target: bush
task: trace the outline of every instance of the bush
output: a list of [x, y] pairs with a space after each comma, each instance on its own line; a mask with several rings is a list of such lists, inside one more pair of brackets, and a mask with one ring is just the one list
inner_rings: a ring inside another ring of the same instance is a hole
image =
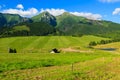
[[9, 52], [10, 53], [17, 53], [16, 49], [11, 49], [10, 47]]
[[96, 46], [98, 44], [94, 41], [93, 41], [89, 43], [89, 46]]

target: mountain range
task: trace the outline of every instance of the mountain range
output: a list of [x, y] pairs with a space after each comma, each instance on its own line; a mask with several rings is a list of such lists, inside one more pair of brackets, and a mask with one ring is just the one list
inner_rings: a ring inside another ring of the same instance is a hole
[[74, 36], [89, 35], [95, 35], [107, 37], [118, 37], [118, 35], [120, 32], [120, 24], [109, 21], [101, 20], [94, 20], [88, 19], [84, 17], [78, 16], [76, 16], [67, 12], [63, 13], [62, 15], [56, 16], [51, 15], [49, 12], [44, 12], [37, 15], [32, 17], [33, 18], [26, 18], [19, 16], [21, 15], [15, 14], [6, 14], [0, 13], [0, 35], [1, 37], [14, 36], [31, 36], [38, 35], [36, 36], [51, 35], [70, 35]]

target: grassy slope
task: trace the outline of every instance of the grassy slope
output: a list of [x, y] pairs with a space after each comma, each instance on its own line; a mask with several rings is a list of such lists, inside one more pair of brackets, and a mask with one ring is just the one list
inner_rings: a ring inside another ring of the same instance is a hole
[[[55, 47], [59, 48], [72, 47], [80, 47], [80, 49], [84, 49], [88, 44], [91, 41], [98, 41], [105, 38], [103, 38], [92, 36], [75, 37], [67, 36], [51, 36], [43, 37], [45, 36], [41, 37], [26, 37], [6, 38], [1, 38], [0, 41], [0, 49], [1, 53], [0, 54], [0, 80], [21, 80], [25, 79], [32, 80], [110, 80], [108, 79], [115, 80], [119, 80], [120, 78], [119, 76], [120, 72], [118, 71], [120, 62], [119, 61], [120, 56], [116, 54], [112, 54], [108, 52], [98, 51], [95, 50], [94, 52], [90, 53], [83, 52], [81, 53], [75, 53], [75, 52], [55, 54], [45, 53], [43, 55], [43, 49], [47, 51], [48, 52], [51, 48]], [[28, 51], [36, 52], [36, 53], [27, 53], [21, 54], [22, 53], [12, 54], [7, 54], [6, 48], [8, 48], [11, 47], [17, 48], [18, 52], [20, 52], [28, 50]], [[73, 71], [71, 65], [73, 62]], [[41, 52], [39, 53], [37, 53], [37, 52]]]
[[57, 19], [57, 26], [56, 26], [58, 30], [59, 30], [61, 34], [68, 35], [75, 35], [79, 36], [81, 34], [89, 34], [98, 35], [106, 37], [111, 37], [111, 33], [112, 33], [112, 37], [114, 37], [116, 32], [119, 32], [120, 28], [119, 26], [120, 24], [115, 23], [108, 21], [106, 21], [92, 20], [81, 17], [76, 16], [68, 13], [64, 13], [61, 15], [56, 17]]
[[7, 23], [8, 23], [16, 21], [22, 20], [22, 16], [21, 18], [20, 16], [16, 14], [17, 15], [8, 14], [4, 14], [5, 19], [6, 17]]
[[[25, 79], [32, 80], [69, 80], [100, 80], [109, 80], [109, 79], [113, 80], [120, 79], [119, 74], [120, 74], [118, 70], [119, 68], [119, 57], [114, 57], [116, 56], [105, 52], [98, 52], [98, 51], [93, 54], [83, 53], [84, 54], [77, 53], [73, 53], [55, 54], [34, 54], [24, 54], [24, 57], [23, 54], [0, 54], [1, 58], [0, 59], [0, 80], [21, 80]], [[74, 70], [72, 71], [71, 63], [75, 63], [73, 64], [73, 68]], [[56, 65], [58, 66], [55, 66]], [[45, 66], [47, 67], [44, 67]]]
[[73, 48], [77, 47], [82, 49], [88, 46], [89, 42], [92, 41], [98, 41], [102, 39], [106, 39], [104, 38], [92, 36], [75, 37], [67, 36], [55, 36], [39, 37], [35, 36], [37, 37], [23, 37], [3, 38], [0, 39], [0, 52], [3, 53], [7, 53], [9, 48], [16, 48], [19, 53], [21, 53], [26, 52], [24, 53], [31, 52], [43, 52], [41, 51], [49, 52], [49, 50], [51, 50], [53, 48], [64, 48], [73, 47]]
[[31, 30], [25, 25], [21, 25], [23, 26], [17, 26], [13, 27], [13, 30], [20, 31], [24, 30], [29, 31]]
[[116, 43], [112, 43], [104, 45], [98, 45], [94, 47], [96, 48], [116, 48], [117, 50], [115, 51], [120, 52], [120, 42], [114, 42]]

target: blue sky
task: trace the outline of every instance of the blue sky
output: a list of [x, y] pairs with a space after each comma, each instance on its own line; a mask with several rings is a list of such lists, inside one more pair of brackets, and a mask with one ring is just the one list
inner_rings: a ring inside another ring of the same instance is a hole
[[57, 16], [65, 12], [68, 12], [75, 15], [79, 16], [83, 16], [89, 19], [98, 20], [107, 20], [115, 22], [120, 23], [120, 0], [0, 0], [0, 12], [3, 13], [19, 14], [24, 17], [31, 17], [45, 11], [47, 11], [54, 15], [55, 16]]

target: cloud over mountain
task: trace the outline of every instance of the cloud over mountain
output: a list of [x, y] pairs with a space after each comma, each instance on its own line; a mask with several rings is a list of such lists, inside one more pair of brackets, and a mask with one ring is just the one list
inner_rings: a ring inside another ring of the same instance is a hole
[[[97, 20], [101, 20], [102, 16], [99, 14], [88, 13], [82, 12], [69, 12], [71, 14], [78, 16], [82, 16], [88, 18], [88, 19]], [[64, 12], [68, 12], [69, 11], [67, 11], [63, 9], [55, 9], [51, 8], [53, 9], [41, 9], [40, 13], [41, 11], [41, 13], [46, 11], [55, 16], [57, 16], [63, 14]]]
[[69, 13], [73, 14], [77, 16], [81, 16], [85, 17], [89, 19], [96, 20], [101, 20], [102, 16], [99, 14], [88, 13], [82, 12], [71, 12]]
[[[68, 12], [68, 11], [64, 9], [53, 9], [55, 8], [47, 9], [42, 9], [39, 11], [35, 8], [30, 8], [26, 10], [24, 10], [24, 6], [22, 4], [18, 4], [15, 9], [12, 8], [0, 11], [0, 12], [4, 13], [17, 14], [18, 14], [24, 17], [31, 17], [37, 15], [39, 13], [45, 12], [46, 11], [55, 16], [57, 16], [63, 14], [64, 12]], [[88, 19], [97, 20], [101, 20], [102, 16], [100, 14], [96, 14], [83, 12], [69, 12], [71, 14], [78, 16], [82, 16], [88, 18]]]
[[51, 8], [53, 9], [41, 9], [40, 13], [41, 11], [41, 13], [46, 11], [55, 16], [57, 16], [62, 14], [67, 11], [63, 9], [55, 9]]
[[7, 13], [14, 14], [18, 14], [24, 17], [31, 17], [37, 14], [38, 12], [39, 11], [35, 8], [31, 8], [27, 10], [24, 10], [12, 9], [3, 10], [2, 13]]
[[31, 17], [35, 15], [39, 12], [36, 8], [30, 8], [26, 10], [22, 10], [24, 9], [24, 6], [21, 4], [19, 4], [15, 7], [19, 9], [14, 9], [12, 8], [1, 11], [0, 12], [5, 13], [14, 14], [18, 14], [24, 17]]

